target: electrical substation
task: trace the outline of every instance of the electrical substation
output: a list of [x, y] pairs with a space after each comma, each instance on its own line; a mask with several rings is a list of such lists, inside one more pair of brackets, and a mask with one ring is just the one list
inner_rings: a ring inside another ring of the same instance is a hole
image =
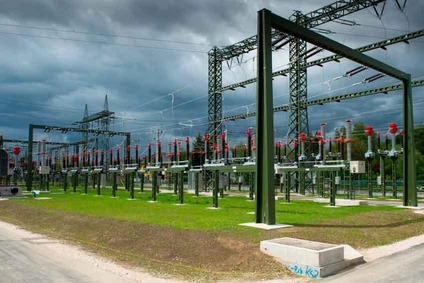
[[[178, 195], [178, 205], [184, 205], [187, 194], [194, 197], [205, 196], [211, 198], [212, 209], [219, 209], [220, 201], [228, 195], [244, 196], [255, 204], [254, 226], [278, 227], [285, 219], [276, 219], [276, 202], [291, 204], [293, 196], [326, 203], [330, 207], [349, 205], [360, 205], [364, 201], [378, 198], [402, 200], [402, 207], [418, 207], [418, 184], [416, 174], [413, 104], [412, 95], [413, 89], [424, 85], [424, 80], [411, 80], [414, 76], [367, 55], [369, 51], [387, 48], [397, 44], [405, 44], [424, 35], [424, 29], [369, 44], [355, 49], [330, 39], [317, 32], [317, 27], [329, 22], [338, 21], [349, 24], [343, 17], [371, 7], [378, 15], [386, 0], [342, 0], [305, 14], [295, 11], [289, 19], [279, 17], [278, 11], [260, 10], [257, 16], [257, 34], [230, 46], [212, 48], [208, 54], [208, 87], [207, 130], [202, 137], [202, 148], [194, 147], [194, 138], [190, 136], [164, 140], [159, 138], [134, 142], [131, 131], [111, 131], [110, 124], [116, 113], [110, 110], [107, 95], [101, 112], [90, 115], [86, 104], [82, 120], [71, 126], [28, 124], [28, 140], [12, 140], [5, 132], [0, 143], [0, 197], [48, 194], [52, 185], [59, 186], [64, 193], [81, 193], [87, 195], [91, 191], [98, 196], [106, 195], [116, 199], [118, 190], [125, 191], [131, 201], [137, 198], [136, 192], [149, 193], [151, 202], [159, 202], [161, 193]], [[402, 120], [389, 122], [383, 131], [376, 132], [373, 125], [366, 125], [363, 134], [366, 138], [367, 149], [360, 161], [352, 157], [352, 148], [356, 141], [353, 136], [353, 119], [339, 121], [343, 129], [333, 135], [332, 129], [328, 129], [326, 121], [309, 121], [308, 110], [325, 111], [327, 104], [348, 100], [396, 91], [402, 98]], [[324, 64], [349, 60], [356, 64], [354, 68], [341, 74], [340, 78], [352, 77], [367, 70], [374, 73], [363, 81], [368, 84], [387, 76], [399, 80], [397, 84], [317, 99], [308, 99], [308, 68], [315, 67], [325, 68]], [[223, 94], [256, 83], [256, 110], [235, 115], [223, 116]], [[247, 80], [223, 86], [223, 65], [256, 50], [257, 76]], [[256, 116], [255, 128], [245, 128], [243, 144], [230, 144], [231, 134], [223, 126]], [[274, 105], [273, 95], [277, 92], [272, 78], [288, 76], [289, 86], [289, 102], [283, 105]], [[287, 129], [284, 140], [274, 139], [274, 112], [287, 112]], [[288, 50], [289, 67], [273, 72], [273, 54], [278, 51], [280, 55]], [[36, 130], [55, 137], [62, 135], [72, 136], [73, 142], [57, 142], [53, 139], [34, 140]], [[331, 52], [331, 56], [314, 59], [323, 50]], [[321, 276], [332, 273], [317, 263]], [[386, 165], [390, 165], [390, 175], [385, 173]], [[372, 167], [376, 160], [379, 170]], [[397, 6], [402, 10], [402, 5], [396, 0]]]

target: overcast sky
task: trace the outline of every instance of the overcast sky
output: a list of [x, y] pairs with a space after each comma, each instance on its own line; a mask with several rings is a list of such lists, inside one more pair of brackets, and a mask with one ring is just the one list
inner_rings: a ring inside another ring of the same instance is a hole
[[[154, 139], [153, 131], [160, 129], [164, 144], [172, 139], [204, 133], [207, 126], [207, 52], [214, 46], [226, 46], [256, 34], [256, 11], [265, 8], [288, 19], [295, 9], [306, 13], [335, 1], [279, 0], [272, 1], [236, 0], [161, 0], [157, 1], [139, 0], [13, 0], [2, 0], [0, 4], [0, 130], [7, 139], [27, 139], [29, 123], [68, 126], [82, 119], [86, 103], [90, 114], [103, 110], [104, 96], [108, 95], [110, 110], [115, 112], [117, 117], [111, 129], [133, 132], [133, 143], [146, 144]], [[424, 2], [420, 0], [408, 0], [404, 12], [398, 10], [394, 0], [388, 0], [382, 18], [378, 18], [372, 8], [344, 17], [350, 21], [320, 25], [329, 37], [354, 48], [424, 28]], [[318, 130], [320, 122], [328, 122], [329, 132], [342, 125], [347, 118], [372, 125], [380, 131], [386, 131], [389, 122], [401, 123], [401, 91], [393, 93], [309, 108], [310, 131]], [[325, 97], [400, 83], [393, 79], [386, 77], [369, 84], [358, 83], [377, 72], [368, 70], [350, 78], [333, 80], [358, 65], [343, 59], [340, 63], [329, 63], [323, 66], [308, 69], [309, 98]], [[414, 39], [408, 44], [400, 44], [366, 53], [395, 67], [410, 73], [414, 79], [424, 79], [423, 55], [424, 39]], [[256, 76], [256, 53], [252, 53], [222, 65], [224, 86]], [[224, 93], [224, 116], [254, 111], [256, 85]], [[225, 123], [234, 143], [243, 138], [246, 128], [255, 125], [255, 118]], [[274, 105], [288, 103], [288, 78], [280, 77], [274, 80]], [[415, 112], [415, 124], [424, 123], [424, 88], [414, 88]], [[276, 139], [283, 139], [287, 130], [287, 113], [275, 114]], [[288, 52], [287, 47], [274, 54], [274, 70], [286, 68]], [[77, 136], [37, 132], [35, 137], [55, 141], [76, 140]], [[321, 52], [310, 59], [328, 56], [329, 52]]]

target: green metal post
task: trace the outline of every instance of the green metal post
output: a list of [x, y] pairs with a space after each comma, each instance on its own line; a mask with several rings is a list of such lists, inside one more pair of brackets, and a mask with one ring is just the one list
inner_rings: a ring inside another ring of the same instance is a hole
[[228, 191], [232, 190], [231, 189], [231, 173], [228, 173], [227, 178], [228, 176]]
[[195, 172], [194, 173], [193, 175], [195, 179], [195, 189], [194, 187], [195, 191], [195, 196], [198, 197], [199, 195], [199, 173]]
[[241, 177], [241, 173], [239, 173], [238, 176], [238, 190], [241, 191], [242, 186]]
[[115, 171], [112, 175], [112, 197], [116, 197], [117, 183], [117, 175]]
[[124, 174], [124, 188], [127, 192], [128, 190], [127, 182], [128, 184], [127, 180], [128, 182], [127, 177], [127, 176], [128, 175]]
[[397, 199], [397, 176], [396, 166], [397, 160], [396, 158], [392, 158], [392, 194], [394, 199]]
[[254, 173], [250, 173], [249, 188], [249, 200], [254, 200], [254, 186], [255, 182]]
[[373, 185], [372, 172], [371, 163], [371, 159], [368, 158], [367, 160], [368, 180], [368, 188], [369, 198], [373, 198]]
[[144, 172], [142, 172], [140, 176], [140, 190], [142, 194], [144, 191]]
[[285, 173], [285, 201], [286, 203], [290, 203], [291, 202], [290, 197], [291, 181], [291, 174], [292, 173], [289, 172]]
[[275, 215], [275, 202], [274, 177], [274, 135], [273, 110], [272, 65], [271, 30], [271, 12], [267, 10], [262, 10], [258, 12], [257, 40], [258, 44], [257, 55], [257, 95], [256, 100], [257, 104], [256, 113], [256, 139], [257, 151], [255, 187], [256, 191], [256, 200], [255, 213], [256, 223], [264, 223], [271, 225], [276, 224]]
[[152, 201], [156, 201], [157, 191], [157, 173], [155, 170], [152, 175]]
[[330, 206], [335, 206], [336, 200], [337, 185], [335, 185], [335, 179], [334, 172], [330, 172]]
[[29, 126], [28, 145], [27, 158], [28, 162], [27, 171], [27, 181], [26, 188], [27, 186], [27, 191], [31, 191], [32, 189], [32, 185], [33, 179], [32, 172], [33, 152], [33, 126], [31, 123]]
[[382, 196], [385, 197], [386, 197], [386, 187], [385, 164], [385, 156], [381, 155], [380, 156], [380, 176], [381, 180]]
[[128, 177], [129, 177], [129, 181], [130, 185], [129, 183], [130, 198], [133, 199], [134, 199], [134, 174], [136, 173], [132, 172], [131, 172]]
[[224, 197], [224, 192], [225, 188], [224, 179], [223, 180], [224, 176], [225, 175], [221, 175], [222, 181], [222, 186], [220, 188], [219, 193], [219, 197], [222, 198]]
[[215, 181], [213, 193], [213, 206], [214, 208], [218, 208], [218, 199], [219, 183], [219, 171], [215, 171], [214, 173], [215, 177]]
[[173, 173], [174, 179], [174, 194], [177, 194], [178, 192], [178, 177], [179, 177], [178, 173]]
[[[299, 172], [299, 178], [300, 176], [299, 185], [300, 191], [298, 192], [302, 195], [305, 195], [305, 187], [306, 187], [305, 183], [305, 179], [306, 171], [303, 170]], [[305, 166], [302, 164], [299, 166], [302, 168]]]
[[68, 184], [67, 180], [68, 182], [68, 174], [67, 172], [63, 174], [63, 189], [65, 193], [67, 190]]
[[404, 90], [403, 99], [403, 120], [404, 128], [403, 145], [404, 149], [403, 170], [403, 206], [418, 206], [417, 190], [416, 183], [416, 161], [415, 152], [414, 129], [413, 106], [412, 95], [411, 78], [409, 74], [409, 78], [403, 81]]
[[89, 177], [88, 174], [85, 174], [84, 185], [84, 194], [87, 194], [88, 192], [88, 181]]
[[49, 189], [50, 175], [46, 175], [46, 190], [49, 191], [51, 191]]
[[183, 184], [184, 186], [183, 182], [184, 178], [183, 180], [183, 172], [180, 173], [179, 182], [179, 196], [178, 201], [179, 199], [179, 204], [183, 204], [184, 202], [184, 191]]
[[75, 172], [72, 177], [73, 177], [73, 192], [76, 193], [77, 181], [78, 177], [77, 172]]
[[97, 181], [97, 195], [101, 195], [101, 175], [99, 172], [97, 175], [96, 173]]

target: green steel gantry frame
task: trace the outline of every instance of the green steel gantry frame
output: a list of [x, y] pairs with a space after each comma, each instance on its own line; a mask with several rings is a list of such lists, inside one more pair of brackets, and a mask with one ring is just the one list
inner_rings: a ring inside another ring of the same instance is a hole
[[[222, 62], [233, 58], [257, 49], [258, 43], [257, 36], [255, 35], [232, 45], [222, 48], [214, 47], [209, 53], [209, 69], [208, 106], [208, 133], [213, 133], [211, 137], [214, 143], [217, 135], [221, 134], [222, 130], [221, 120], [222, 114]], [[290, 103], [289, 128], [290, 136], [297, 137], [299, 129], [308, 128], [307, 114], [307, 110], [299, 107], [300, 103], [307, 100], [306, 69], [302, 67], [306, 60], [306, 43], [295, 39], [294, 43], [290, 43], [290, 55], [293, 63], [290, 67]], [[339, 18], [386, 1], [387, 0], [341, 0], [316, 10], [304, 15], [299, 12], [295, 12], [293, 19], [307, 28], [311, 28]], [[280, 48], [293, 40], [289, 36], [274, 29], [271, 33], [272, 44], [274, 49]]]
[[[403, 42], [409, 45], [409, 41], [413, 39], [423, 37], [424, 35], [424, 30], [421, 30], [413, 32], [387, 39], [374, 43], [357, 48], [356, 50], [360, 52], [365, 52], [378, 49], [385, 49], [389, 46], [395, 44]], [[315, 66], [323, 67], [322, 65], [329, 62], [339, 62], [339, 58], [340, 59], [344, 58], [341, 56], [336, 54], [329, 56], [312, 61], [308, 62], [300, 67], [307, 68]], [[247, 80], [226, 86], [218, 90], [218, 92], [222, 92], [230, 90], [234, 90], [239, 87], [244, 87], [249, 84], [256, 83], [257, 79], [256, 77]], [[282, 76], [286, 76], [290, 71], [289, 67], [272, 73], [272, 77]]]
[[272, 28], [315, 45], [370, 68], [400, 80], [403, 86], [403, 111], [404, 141], [404, 155], [403, 166], [404, 174], [403, 178], [404, 184], [403, 205], [408, 206], [417, 206], [415, 147], [413, 127], [412, 95], [411, 76], [401, 71], [351, 48], [325, 37], [293, 22], [272, 13], [268, 10], [264, 9], [258, 12], [258, 31], [257, 68], [258, 72], [257, 79], [257, 106], [256, 123], [257, 131], [256, 140], [258, 156], [256, 163], [256, 208], [255, 212], [257, 223], [275, 224], [275, 204], [274, 179], [274, 165], [273, 146], [274, 140], [273, 117], [272, 59]]
[[[403, 90], [403, 84], [397, 84], [395, 85], [388, 86], [367, 90], [363, 91], [344, 94], [339, 95], [331, 97], [307, 101], [302, 103], [302, 107], [312, 106], [317, 105], [323, 105], [327, 103], [336, 102], [340, 102], [344, 100], [368, 96], [382, 93], [387, 94], [392, 91]], [[225, 117], [221, 120], [226, 121], [234, 121], [240, 119], [244, 119], [250, 117], [256, 116], [256, 112], [252, 111], [247, 114], [239, 114]], [[284, 105], [277, 106], [273, 108], [273, 112], [285, 112], [289, 110], [289, 104], [282, 104]], [[411, 82], [411, 87], [419, 87], [424, 86], [424, 80], [417, 80]]]
[[26, 185], [27, 187], [27, 191], [32, 191], [32, 184], [33, 178], [32, 173], [33, 167], [32, 169], [33, 153], [32, 155], [33, 147], [33, 139], [34, 129], [41, 129], [47, 132], [52, 131], [60, 131], [63, 133], [72, 132], [92, 134], [98, 135], [101, 134], [108, 135], [109, 137], [116, 136], [126, 136], [126, 142], [129, 146], [131, 142], [131, 133], [127, 132], [110, 131], [90, 129], [84, 129], [78, 128], [57, 126], [45, 125], [41, 125], [29, 124], [28, 146], [27, 155], [28, 164], [27, 175], [27, 181]]

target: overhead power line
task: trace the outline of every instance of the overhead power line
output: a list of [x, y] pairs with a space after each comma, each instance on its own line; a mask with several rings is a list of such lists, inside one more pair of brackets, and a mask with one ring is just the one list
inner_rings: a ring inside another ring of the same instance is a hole
[[60, 40], [78, 42], [107, 45], [116, 46], [133, 47], [138, 48], [158, 50], [172, 51], [185, 52], [207, 54], [207, 52], [199, 50], [180, 49], [176, 48], [173, 48], [159, 47], [132, 44], [116, 43], [101, 41], [86, 40], [61, 37], [48, 36], [28, 34], [21, 33], [9, 32], [0, 31], [0, 34], [7, 35], [14, 35], [28, 37], [48, 39], [55, 40]]
[[163, 42], [179, 44], [191, 45], [206, 46], [216, 46], [216, 45], [201, 43], [194, 42], [182, 41], [163, 39], [159, 39], [143, 37], [132, 36], [115, 34], [102, 33], [98, 33], [86, 31], [69, 30], [63, 29], [52, 28], [44, 27], [39, 27], [30, 25], [14, 24], [4, 23], [0, 23], [0, 26], [15, 27], [20, 28], [24, 28], [40, 30], [59, 32], [71, 33], [78, 34], [91, 35], [107, 37], [120, 38], [140, 40], [148, 41]]

